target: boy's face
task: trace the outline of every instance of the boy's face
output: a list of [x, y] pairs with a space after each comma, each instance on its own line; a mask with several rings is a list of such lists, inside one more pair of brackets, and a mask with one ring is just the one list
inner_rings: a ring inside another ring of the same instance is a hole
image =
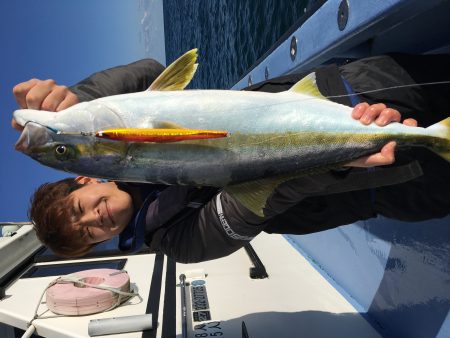
[[81, 231], [83, 239], [88, 243], [98, 243], [110, 239], [121, 232], [129, 222], [133, 214], [133, 204], [131, 196], [127, 193], [119, 189], [114, 182], [101, 183], [94, 179], [86, 177], [77, 177], [78, 182], [85, 185], [69, 194], [69, 198], [71, 202], [72, 211], [71, 212], [73, 220], [71, 224], [75, 231]]

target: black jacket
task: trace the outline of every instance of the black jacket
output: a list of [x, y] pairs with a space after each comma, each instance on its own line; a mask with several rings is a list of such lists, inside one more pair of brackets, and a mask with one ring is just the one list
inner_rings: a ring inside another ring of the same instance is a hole
[[[342, 172], [333, 172], [303, 178], [283, 184], [277, 189], [269, 200], [265, 212], [267, 217], [263, 219], [254, 215], [227, 194], [212, 188], [170, 187], [164, 190], [154, 205], [148, 209], [146, 242], [153, 251], [162, 251], [179, 262], [193, 262], [212, 259], [227, 255], [243, 246], [261, 231], [284, 233], [305, 233], [314, 232], [374, 216], [378, 213], [400, 219], [411, 216], [409, 209], [417, 209], [417, 200], [407, 201], [406, 207], [391, 203], [389, 193], [377, 193], [374, 199], [372, 187], [406, 181], [421, 174], [420, 165], [409, 165], [410, 157], [401, 163], [407, 165], [388, 174], [360, 172], [356, 170], [346, 170]], [[164, 68], [152, 60], [143, 60], [126, 66], [118, 67], [95, 74], [70, 89], [82, 100], [89, 100], [108, 95], [144, 90]], [[370, 74], [378, 86], [385, 87], [383, 76], [379, 79], [375, 76], [379, 70], [386, 77], [394, 71], [405, 72], [391, 57], [382, 57], [340, 67], [340, 72], [351, 84], [355, 91], [361, 91], [361, 86], [375, 86], [373, 82], [361, 75], [360, 69], [364, 66], [374, 70], [374, 74]], [[324, 95], [337, 95], [346, 93], [336, 67], [327, 67], [316, 71], [319, 87]], [[259, 90], [273, 92], [289, 89], [302, 75], [294, 75], [269, 81], [249, 88], [249, 90]], [[448, 193], [437, 197], [441, 204], [427, 203], [427, 210], [420, 212], [419, 218], [442, 217], [449, 213]], [[394, 103], [410, 102], [411, 90], [404, 90], [405, 99], [401, 97]], [[365, 100], [383, 102], [375, 97], [362, 97]], [[340, 98], [342, 104], [350, 104], [346, 98]], [[398, 78], [398, 83], [403, 85], [405, 78]], [[404, 183], [407, 189], [411, 189], [411, 183]], [[404, 111], [401, 105], [395, 105], [400, 111]], [[382, 97], [389, 106], [393, 103]], [[389, 191], [396, 191], [395, 188], [385, 188]], [[439, 189], [431, 188], [433, 194]], [[427, 152], [425, 156], [434, 156]], [[388, 200], [379, 200], [386, 196]], [[419, 101], [423, 94], [417, 96]], [[395, 168], [399, 168], [397, 161]]]

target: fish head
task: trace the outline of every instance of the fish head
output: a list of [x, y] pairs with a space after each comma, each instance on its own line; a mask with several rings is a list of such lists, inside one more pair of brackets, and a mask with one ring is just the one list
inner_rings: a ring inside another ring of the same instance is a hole
[[79, 103], [64, 110], [56, 112], [28, 109], [21, 109], [17, 110], [13, 113], [13, 117], [16, 123], [24, 128], [28, 122], [33, 122], [52, 129], [65, 132], [93, 132], [104, 129], [115, 128], [121, 128], [125, 126], [117, 110], [114, 107], [95, 100], [90, 102], [85, 102]]
[[114, 169], [114, 164], [120, 165], [123, 155], [126, 151], [124, 143], [118, 142], [114, 142], [106, 140], [100, 140], [92, 136], [79, 134], [77, 135], [71, 135], [59, 134], [49, 127], [33, 122], [27, 122], [14, 148], [44, 165], [60, 170], [86, 176], [102, 178], [110, 178], [107, 171], [101, 171], [106, 175], [98, 176], [99, 168], [109, 168]]
[[15, 149], [23, 153], [44, 164], [58, 169], [65, 162], [73, 160], [77, 157], [77, 147], [58, 136], [56, 132], [50, 128], [35, 122], [27, 122], [25, 125], [19, 138], [15, 145]]

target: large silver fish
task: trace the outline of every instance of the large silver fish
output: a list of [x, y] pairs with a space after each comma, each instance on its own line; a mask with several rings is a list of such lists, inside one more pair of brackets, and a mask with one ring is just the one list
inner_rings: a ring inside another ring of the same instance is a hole
[[[15, 147], [43, 164], [58, 169], [82, 175], [123, 181], [224, 187], [258, 215], [266, 199], [276, 185], [291, 178], [310, 172], [332, 167], [380, 150], [383, 145], [392, 140], [401, 145], [415, 145], [428, 147], [450, 161], [450, 118], [428, 128], [408, 127], [398, 123], [392, 123], [385, 127], [379, 127], [374, 124], [366, 126], [351, 118], [351, 108], [327, 100], [318, 91], [313, 73], [284, 93], [271, 93], [218, 90], [182, 90], [189, 82], [195, 72], [196, 50], [192, 50], [181, 57], [165, 70], [146, 92], [113, 96], [78, 104], [58, 113], [27, 110], [19, 110], [14, 113], [14, 120], [25, 127]], [[133, 138], [151, 133], [151, 142], [130, 142]], [[115, 132], [97, 133], [112, 128], [125, 128]]]

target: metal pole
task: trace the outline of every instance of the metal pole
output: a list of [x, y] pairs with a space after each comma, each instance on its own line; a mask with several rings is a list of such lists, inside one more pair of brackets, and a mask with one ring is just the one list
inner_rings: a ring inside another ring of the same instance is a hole
[[187, 318], [186, 297], [186, 276], [182, 273], [179, 277], [180, 282], [181, 298], [181, 305], [182, 333], [182, 338], [187, 338]]

